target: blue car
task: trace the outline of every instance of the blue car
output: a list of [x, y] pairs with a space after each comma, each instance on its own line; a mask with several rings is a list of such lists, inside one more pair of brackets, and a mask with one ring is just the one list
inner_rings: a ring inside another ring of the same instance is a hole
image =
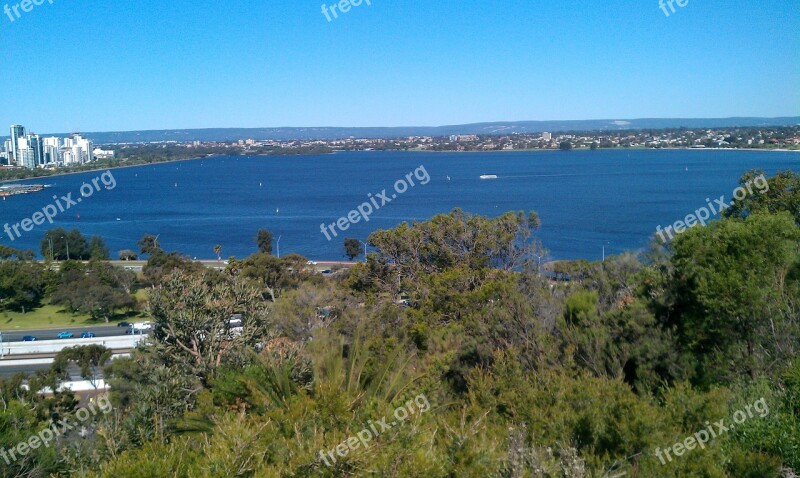
[[24, 336], [22, 339], [23, 342], [32, 342], [37, 341], [37, 338], [33, 336], [27, 335], [29, 336]]
[[81, 338], [95, 338], [95, 333], [91, 332], [84, 332], [81, 334]]
[[74, 337], [74, 334], [70, 332], [65, 331], [58, 334], [57, 337], [59, 339], [69, 339]]

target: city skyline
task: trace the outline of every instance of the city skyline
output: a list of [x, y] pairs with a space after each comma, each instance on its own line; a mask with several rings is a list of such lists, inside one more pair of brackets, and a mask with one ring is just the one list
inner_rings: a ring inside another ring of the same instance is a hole
[[92, 141], [77, 133], [73, 133], [66, 136], [44, 136], [28, 131], [24, 125], [11, 124], [9, 137], [0, 146], [0, 166], [17, 166], [29, 169], [43, 167], [74, 166], [88, 163], [95, 159], [96, 154], [104, 155], [106, 151], [94, 149]]
[[[323, 2], [300, 5], [281, 4], [259, 7], [178, 1], [166, 5], [152, 0], [111, 8], [84, 0], [66, 3], [56, 0], [15, 16], [0, 15], [0, 44], [7, 50], [7, 71], [26, 71], [23, 82], [15, 75], [3, 75], [0, 85], [7, 94], [0, 124], [37, 124], [40, 131], [123, 131], [180, 128], [313, 126], [365, 126], [440, 125], [492, 121], [604, 118], [777, 116], [796, 116], [800, 110], [800, 66], [781, 53], [800, 49], [800, 20], [790, 4], [767, 3], [756, 8], [741, 0], [726, 3], [725, 8], [706, 2], [681, 2], [663, 12], [656, 0], [634, 5], [615, 0], [595, 5], [512, 0], [502, 6], [445, 2], [429, 5], [416, 0], [401, 5], [376, 1], [343, 11], [330, 23], [319, 10]], [[67, 57], [86, 66], [49, 75]], [[16, 41], [31, 44], [25, 49], [14, 48]]]

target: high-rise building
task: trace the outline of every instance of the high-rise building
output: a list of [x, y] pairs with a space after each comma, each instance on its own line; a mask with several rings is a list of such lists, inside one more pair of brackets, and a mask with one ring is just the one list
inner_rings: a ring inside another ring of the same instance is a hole
[[44, 158], [45, 164], [50, 164], [57, 165], [63, 161], [61, 154], [62, 143], [60, 138], [56, 137], [49, 137], [44, 139], [43, 143], [44, 147]]
[[44, 159], [43, 146], [39, 135], [31, 134], [17, 139], [16, 158], [17, 165], [31, 169], [35, 168], [43, 164]]
[[24, 138], [25, 134], [25, 130], [24, 126], [18, 125], [11, 125], [10, 129], [10, 133], [11, 149], [9, 150], [10, 154], [10, 160], [19, 162], [17, 158], [18, 154], [17, 151], [20, 138]]
[[552, 134], [548, 132], [544, 132], [542, 135], [542, 139], [546, 141], [550, 141], [552, 138]]
[[[74, 134], [69, 138], [65, 139], [65, 146], [71, 149], [72, 154], [70, 160], [75, 164], [84, 164], [93, 160], [93, 143], [87, 139], [78, 134]], [[65, 158], [65, 165], [67, 165], [66, 156]]]

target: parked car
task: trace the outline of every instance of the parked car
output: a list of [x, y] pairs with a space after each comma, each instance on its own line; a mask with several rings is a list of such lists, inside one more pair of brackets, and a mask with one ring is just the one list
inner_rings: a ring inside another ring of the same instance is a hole
[[120, 322], [116, 325], [119, 327], [131, 327], [132, 324], [129, 322], [128, 322], [122, 321], [124, 322]]
[[96, 337], [95, 333], [91, 332], [84, 332], [81, 334], [81, 338], [94, 338]]
[[66, 331], [59, 333], [57, 336], [58, 339], [69, 339], [74, 337], [74, 334], [70, 332]]
[[24, 336], [22, 339], [23, 342], [32, 342], [37, 341], [37, 338], [34, 336], [27, 335], [29, 336]]

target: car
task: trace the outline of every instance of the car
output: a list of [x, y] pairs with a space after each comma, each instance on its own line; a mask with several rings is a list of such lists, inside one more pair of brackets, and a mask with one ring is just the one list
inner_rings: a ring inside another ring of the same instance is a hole
[[315, 261], [313, 261], [309, 260], [308, 262], [307, 260], [307, 265], [314, 266], [316, 266], [318, 263]]
[[94, 338], [96, 337], [95, 333], [91, 332], [84, 332], [81, 334], [81, 338]]
[[124, 322], [120, 322], [116, 325], [119, 327], [131, 327], [132, 324], [129, 322], [128, 322], [122, 321]]
[[333, 273], [331, 269], [327, 269], [322, 271], [321, 270], [321, 274], [326, 275], [331, 275]]
[[57, 336], [58, 339], [69, 339], [74, 337], [74, 334], [70, 332], [66, 331], [59, 333]]
[[34, 336], [27, 335], [26, 337], [25, 335], [22, 339], [23, 342], [32, 342], [37, 341], [37, 338]]

